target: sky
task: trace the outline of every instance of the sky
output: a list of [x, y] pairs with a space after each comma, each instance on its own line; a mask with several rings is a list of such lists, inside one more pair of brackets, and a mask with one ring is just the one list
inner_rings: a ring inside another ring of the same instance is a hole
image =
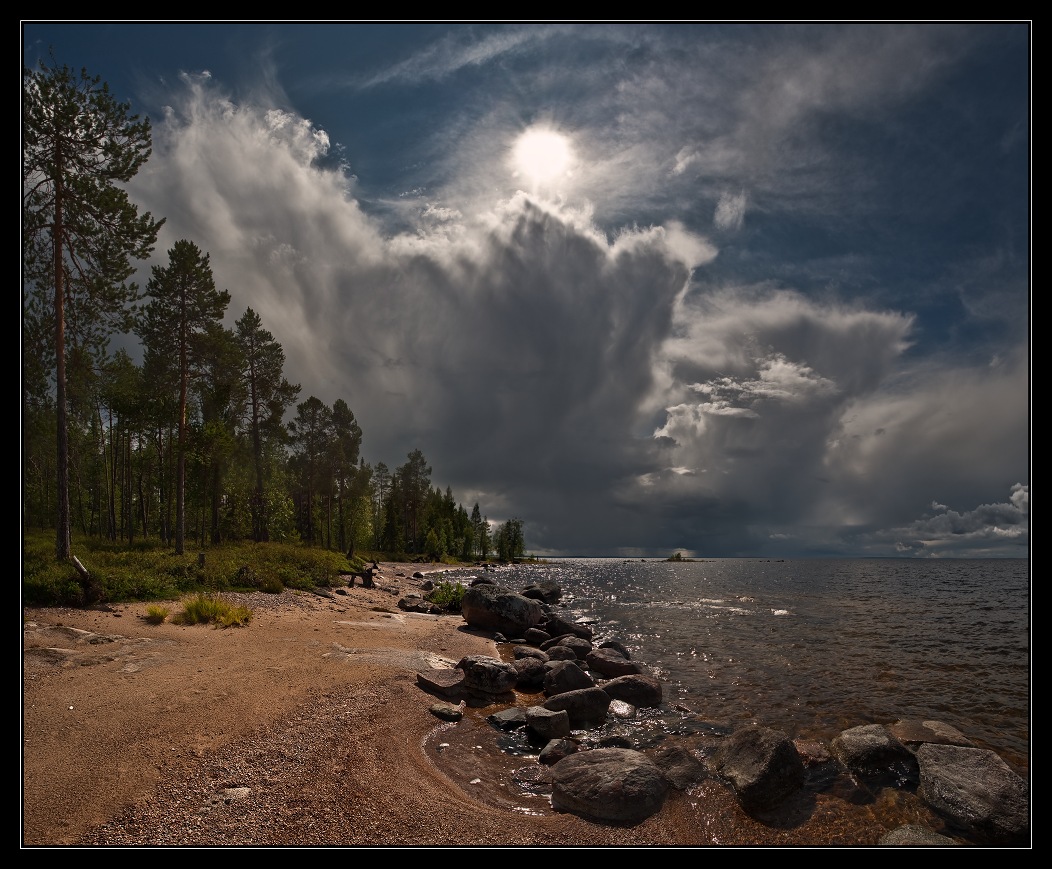
[[99, 76], [153, 128], [153, 154], [128, 187], [133, 203], [166, 221], [151, 259], [140, 264], [140, 285], [178, 239], [190, 239], [209, 255], [217, 287], [231, 293], [227, 326], [252, 307], [286, 352], [286, 378], [326, 403], [346, 400], [363, 430], [362, 459], [396, 469], [418, 448], [432, 467], [432, 483], [495, 522], [520, 518], [530, 554], [632, 557], [1029, 557], [1030, 389], [1031, 22], [826, 23], [82, 22], [22, 21], [23, 66], [48, 58]]

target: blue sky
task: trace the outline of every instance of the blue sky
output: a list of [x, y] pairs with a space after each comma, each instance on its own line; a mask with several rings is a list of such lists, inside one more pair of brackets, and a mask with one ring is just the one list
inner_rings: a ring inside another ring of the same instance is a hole
[[154, 154], [129, 186], [135, 203], [166, 221], [152, 263], [183, 237], [209, 252], [217, 286], [231, 292], [230, 324], [251, 306], [286, 350], [288, 378], [327, 403], [346, 400], [363, 428], [363, 458], [396, 468], [418, 447], [433, 467], [432, 482], [495, 520], [523, 519], [528, 550], [537, 554], [807, 557], [814, 556], [1029, 557], [1031, 23], [998, 23], [72, 23], [23, 21], [23, 65], [45, 57], [98, 75], [153, 124]]

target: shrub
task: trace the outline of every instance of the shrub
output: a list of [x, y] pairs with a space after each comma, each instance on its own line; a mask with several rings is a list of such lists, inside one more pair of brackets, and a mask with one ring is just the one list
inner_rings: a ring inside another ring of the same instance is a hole
[[169, 614], [169, 608], [152, 604], [147, 606], [144, 619], [151, 624], [161, 624], [166, 620]]
[[464, 586], [458, 582], [446, 580], [436, 585], [434, 589], [426, 596], [428, 600], [445, 610], [456, 612], [460, 612], [465, 591]]
[[252, 614], [251, 610], [243, 606], [236, 606], [225, 601], [215, 595], [199, 594], [185, 601], [183, 611], [173, 617], [173, 621], [179, 624], [213, 623], [220, 627], [243, 626], [250, 621]]

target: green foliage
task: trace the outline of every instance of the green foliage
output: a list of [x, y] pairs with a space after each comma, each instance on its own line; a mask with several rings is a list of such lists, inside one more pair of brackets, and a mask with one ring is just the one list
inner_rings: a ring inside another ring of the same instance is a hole
[[[281, 591], [277, 586], [307, 590], [318, 586], [335, 587], [344, 583], [340, 573], [364, 568], [361, 558], [349, 559], [339, 553], [298, 544], [241, 542], [207, 547], [202, 564], [197, 552], [179, 556], [159, 541], [140, 541], [131, 546], [90, 537], [76, 537], [78, 556], [100, 587], [102, 601], [115, 602], [173, 600], [192, 593], [214, 593], [231, 590], [252, 590]], [[23, 604], [29, 606], [83, 606], [85, 602], [79, 576], [71, 563], [54, 560], [53, 539], [46, 530], [26, 531], [23, 538]]]
[[448, 611], [460, 612], [465, 590], [465, 586], [458, 582], [446, 580], [437, 584], [433, 590], [426, 596], [427, 600]]
[[173, 623], [189, 625], [207, 623], [212, 623], [219, 627], [246, 626], [252, 617], [252, 612], [249, 608], [224, 601], [218, 595], [198, 594], [184, 602], [184, 609], [173, 617]]

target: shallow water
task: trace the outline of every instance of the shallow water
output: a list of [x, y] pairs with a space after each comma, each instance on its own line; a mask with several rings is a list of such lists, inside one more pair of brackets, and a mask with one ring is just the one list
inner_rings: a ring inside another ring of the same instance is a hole
[[[1030, 660], [1029, 562], [1025, 560], [843, 560], [777, 561], [726, 559], [686, 562], [560, 559], [541, 565], [523, 565], [499, 570], [494, 579], [513, 588], [551, 579], [563, 587], [560, 615], [592, 626], [595, 641], [618, 639], [665, 683], [665, 704], [629, 720], [614, 720], [589, 738], [620, 736], [645, 749], [676, 740], [704, 755], [712, 741], [741, 725], [756, 722], [826, 746], [840, 731], [860, 724], [889, 723], [909, 718], [942, 720], [954, 726], [978, 746], [994, 750], [1021, 776], [1029, 778]], [[872, 792], [845, 778], [815, 783], [800, 795], [807, 805], [784, 808], [793, 818], [768, 818], [765, 825], [743, 816], [698, 844], [771, 842], [775, 844], [864, 844], [901, 823], [920, 823], [940, 831], [941, 823], [910, 792], [893, 788]], [[522, 734], [503, 734], [487, 724], [485, 716], [503, 706], [469, 710], [464, 722], [437, 730], [428, 747], [439, 766], [484, 801], [528, 814], [551, 812], [536, 760], [540, 746], [530, 745]], [[676, 797], [675, 809], [689, 828], [712, 823], [713, 802], [727, 798], [711, 781]], [[543, 702], [543, 695], [517, 695], [517, 706]], [[726, 820], [741, 812], [726, 804], [717, 813]]]

